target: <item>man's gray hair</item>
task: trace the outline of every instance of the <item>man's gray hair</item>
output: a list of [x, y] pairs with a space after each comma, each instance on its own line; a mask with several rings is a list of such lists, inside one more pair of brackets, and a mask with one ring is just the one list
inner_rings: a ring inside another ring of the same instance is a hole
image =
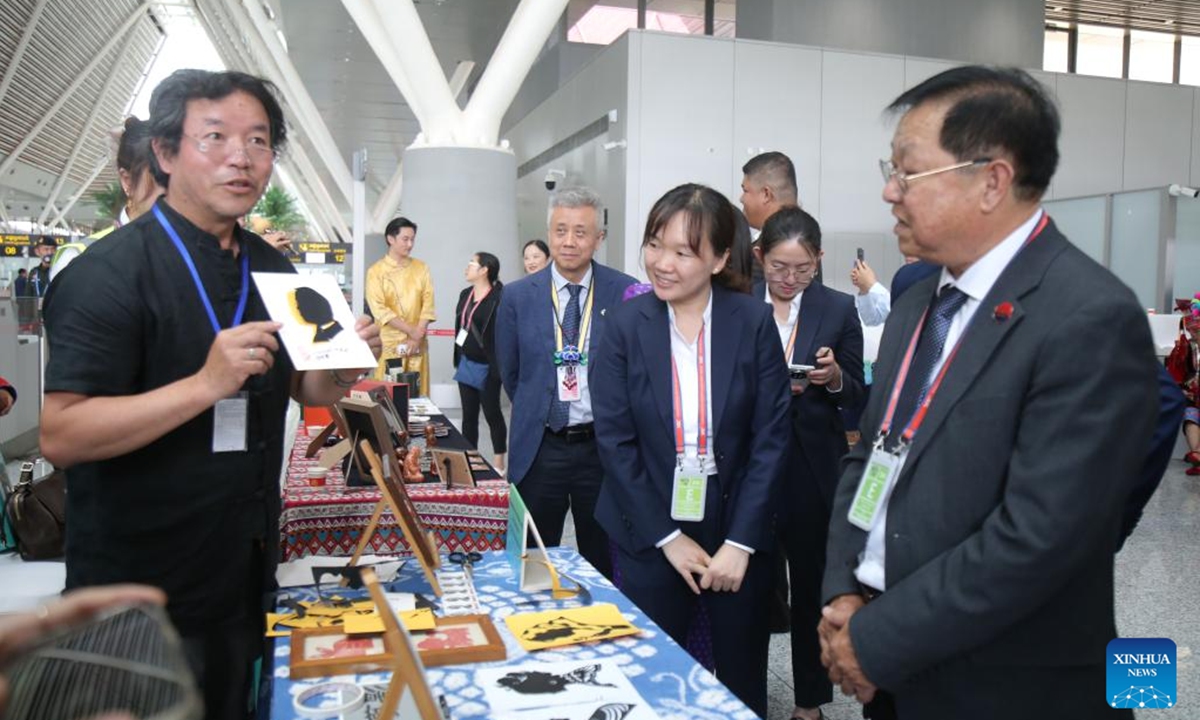
[[602, 200], [598, 194], [590, 188], [582, 186], [575, 186], [556, 191], [552, 197], [547, 217], [548, 227], [554, 209], [559, 207], [570, 208], [590, 207], [595, 210], [597, 230], [601, 232], [605, 232], [605, 208]]

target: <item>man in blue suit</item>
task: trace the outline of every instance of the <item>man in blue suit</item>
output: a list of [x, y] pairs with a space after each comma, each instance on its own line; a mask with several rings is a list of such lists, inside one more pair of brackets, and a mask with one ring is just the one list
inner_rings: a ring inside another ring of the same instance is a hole
[[593, 517], [603, 475], [595, 440], [590, 379], [595, 358], [604, 352], [605, 314], [621, 302], [625, 289], [636, 282], [634, 278], [594, 262], [592, 257], [604, 238], [602, 200], [588, 188], [567, 188], [554, 195], [548, 231], [552, 261], [549, 267], [506, 286], [496, 318], [496, 348], [502, 382], [513, 404], [508, 477], [518, 488], [547, 546], [559, 545], [567, 509], [572, 510], [580, 554], [605, 575], [611, 575], [611, 560], [607, 537]]

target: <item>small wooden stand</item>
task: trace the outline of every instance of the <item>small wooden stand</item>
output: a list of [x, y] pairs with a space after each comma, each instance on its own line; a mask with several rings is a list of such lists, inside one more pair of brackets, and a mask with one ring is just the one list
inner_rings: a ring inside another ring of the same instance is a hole
[[365, 439], [359, 446], [370, 467], [370, 473], [381, 491], [382, 496], [351, 560], [350, 565], [356, 564], [377, 526], [386, 502], [399, 523], [434, 593], [440, 597], [442, 592], [434, 571], [440, 567], [440, 557], [433, 534], [425, 528], [401, 480], [395, 475], [390, 479], [384, 477], [380, 459]]
[[[390, 720], [394, 718], [407, 690], [411, 695], [421, 720], [442, 720], [442, 716], [426, 678], [423, 664], [408, 633], [391, 608], [373, 570], [366, 567], [362, 572], [363, 581], [384, 623], [384, 643], [391, 655], [391, 669], [393, 673], [383, 700], [378, 717]], [[401, 720], [414, 720], [409, 717]]]

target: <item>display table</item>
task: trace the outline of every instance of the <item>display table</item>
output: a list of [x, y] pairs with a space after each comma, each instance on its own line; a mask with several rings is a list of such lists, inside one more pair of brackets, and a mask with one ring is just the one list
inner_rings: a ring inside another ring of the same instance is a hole
[[[425, 670], [434, 696], [443, 695], [453, 720], [482, 720], [495, 717], [475, 679], [475, 669], [504, 665], [585, 660], [608, 660], [620, 667], [641, 696], [661, 719], [684, 718], [705, 720], [755, 718], [755, 714], [700, 665], [571, 548], [549, 548], [557, 568], [588, 587], [596, 603], [614, 603], [630, 621], [644, 632], [639, 636], [529, 653], [522, 649], [502, 619], [515, 612], [514, 604], [525, 597], [518, 589], [518, 582], [503, 552], [489, 552], [475, 568], [475, 585], [483, 611], [490, 614], [507, 650], [507, 659], [499, 662], [444, 666]], [[264, 665], [264, 678], [271, 678], [271, 687], [262, 694], [269, 707], [262, 716], [277, 720], [300, 720], [293, 707], [293, 697], [323, 679], [289, 680], [290, 637], [274, 638]], [[434, 598], [415, 561], [408, 561], [395, 581], [386, 586], [389, 591], [418, 592]], [[364, 684], [387, 683], [388, 673], [339, 676], [339, 680]], [[316, 600], [316, 592], [309, 588], [290, 588], [286, 592], [295, 600]], [[366, 707], [345, 715], [344, 720], [370, 717]], [[529, 610], [546, 610], [555, 607], [546, 605]]]
[[[283, 490], [280, 536], [282, 563], [312, 555], [351, 556], [382, 494], [374, 487], [347, 487], [339, 466], [330, 470], [324, 488], [309, 487], [307, 468], [317, 465], [317, 458], [308, 459], [304, 456], [311, 437], [302, 425], [297, 432]], [[489, 471], [474, 473], [478, 487], [446, 489], [441, 483], [407, 484], [407, 489], [425, 525], [436, 534], [439, 546], [446, 551], [483, 551], [503, 549], [508, 515], [508, 485], [489, 465]], [[389, 508], [385, 512], [366, 552], [381, 555], [411, 555], [408, 544]], [[444, 416], [432, 416], [451, 430], [448, 437], [438, 439], [438, 448], [465, 449], [471, 447]]]

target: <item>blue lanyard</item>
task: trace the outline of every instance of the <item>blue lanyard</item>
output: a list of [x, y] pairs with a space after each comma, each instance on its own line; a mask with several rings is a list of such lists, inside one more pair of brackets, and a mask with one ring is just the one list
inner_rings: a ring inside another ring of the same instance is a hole
[[[155, 205], [152, 209], [160, 224], [170, 237], [189, 270], [215, 333], [219, 334], [221, 330], [214, 308], [205, 289], [193, 259], [177, 233], [159, 207]], [[231, 328], [241, 324], [248, 300], [249, 274], [248, 248], [243, 244], [241, 251], [241, 285], [239, 301], [232, 323]]]

